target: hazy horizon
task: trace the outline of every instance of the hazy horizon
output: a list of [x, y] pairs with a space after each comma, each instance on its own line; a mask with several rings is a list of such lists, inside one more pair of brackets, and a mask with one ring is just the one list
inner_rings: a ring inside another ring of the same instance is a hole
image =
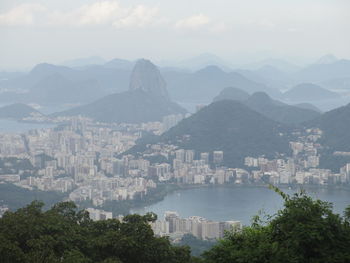
[[235, 66], [270, 58], [283, 59], [298, 65], [308, 64], [327, 54], [332, 54], [339, 58], [350, 59], [350, 37], [348, 33], [350, 28], [350, 21], [346, 12], [350, 9], [350, 2], [345, 0], [327, 1], [282, 1], [270, 0], [262, 2], [257, 0], [247, 1], [238, 1], [218, 0], [214, 9], [211, 1], [182, 1], [170, 2], [152, 0], [140, 1], [117, 1], [113, 0], [99, 1], [93, 0], [81, 1], [45, 1], [41, 0], [25, 1], [14, 1], [4, 0], [0, 5], [0, 32], [2, 39], [0, 46], [0, 70], [19, 70], [28, 69], [39, 63], [45, 62], [59, 64], [72, 59], [96, 56], [109, 60], [115, 58], [134, 60], [142, 57], [150, 59], [159, 65], [184, 60], [205, 53], [214, 54]]

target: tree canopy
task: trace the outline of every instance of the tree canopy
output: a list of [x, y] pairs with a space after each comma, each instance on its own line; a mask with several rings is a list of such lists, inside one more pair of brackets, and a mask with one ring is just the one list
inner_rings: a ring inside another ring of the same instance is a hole
[[121, 221], [114, 219], [98, 221], [92, 221], [85, 210], [78, 210], [75, 204], [71, 202], [59, 202], [47, 211], [43, 211], [43, 203], [36, 201], [14, 212], [6, 212], [0, 220], [0, 254], [1, 262], [7, 263], [26, 262], [33, 263], [48, 262], [81, 263], [86, 262], [123, 263], [184, 263], [191, 262], [214, 263], [277, 263], [281, 262], [292, 263], [350, 263], [350, 206], [345, 210], [343, 215], [333, 213], [331, 203], [313, 199], [304, 192], [297, 193], [291, 196], [285, 194], [278, 189], [274, 188], [284, 199], [284, 207], [274, 215], [269, 217], [264, 221], [259, 216], [255, 217], [251, 226], [238, 230], [228, 231], [223, 239], [219, 240], [214, 246], [205, 252], [201, 258], [192, 257], [188, 246], [173, 246], [167, 237], [155, 237], [149, 223], [157, 219], [156, 214], [150, 213], [143, 216], [139, 215], [128, 215]]
[[258, 216], [250, 227], [245, 227], [242, 231], [228, 232], [225, 237], [215, 246], [210, 250], [204, 253], [205, 262], [212, 263], [224, 263], [228, 262], [253, 263], [275, 262], [296, 263], [308, 262], [313, 263], [345, 263], [350, 262], [350, 207], [346, 209], [343, 216], [332, 213], [332, 204], [318, 200], [314, 200], [303, 192], [297, 193], [292, 196], [287, 195], [275, 188], [275, 190], [281, 194], [284, 199], [284, 208], [277, 213], [274, 217], [266, 222], [262, 222]]
[[14, 212], [6, 212], [0, 220], [0, 248], [1, 262], [7, 263], [26, 262], [61, 262], [70, 263], [89, 262], [120, 263], [124, 262], [147, 263], [175, 263], [190, 262], [190, 248], [172, 246], [169, 240], [163, 237], [155, 237], [149, 223], [156, 219], [156, 215], [151, 213], [144, 216], [136, 215], [127, 215], [122, 222], [116, 219], [101, 221], [94, 221], [90, 220], [87, 212], [83, 210], [78, 210], [73, 202], [58, 203], [49, 210], [43, 211], [43, 203], [35, 201], [29, 205]]

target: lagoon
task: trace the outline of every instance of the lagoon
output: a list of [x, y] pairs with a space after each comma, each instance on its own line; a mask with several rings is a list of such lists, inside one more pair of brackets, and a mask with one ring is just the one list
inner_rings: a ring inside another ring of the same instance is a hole
[[[250, 186], [252, 187], [230, 187], [215, 186], [207, 187], [179, 190], [167, 195], [162, 201], [147, 207], [140, 209], [135, 209], [131, 211], [134, 213], [139, 213], [143, 214], [147, 212], [155, 212], [162, 219], [165, 211], [177, 211], [182, 218], [195, 215], [204, 217], [210, 220], [220, 221], [235, 220], [239, 220], [245, 225], [249, 225], [252, 217], [261, 211], [270, 215], [272, 215], [283, 207], [283, 200], [278, 194], [266, 187]], [[337, 189], [325, 188], [306, 188], [306, 192], [313, 197], [330, 202], [334, 203], [334, 211], [341, 214], [347, 206], [350, 205], [350, 191]], [[297, 189], [294, 190], [285, 188], [283, 191], [289, 194], [296, 193]]]
[[0, 120], [0, 133], [13, 133], [11, 132], [18, 133], [25, 132], [34, 129], [51, 128], [55, 126], [54, 124], [44, 123], [37, 123], [19, 122], [15, 120], [1, 119]]

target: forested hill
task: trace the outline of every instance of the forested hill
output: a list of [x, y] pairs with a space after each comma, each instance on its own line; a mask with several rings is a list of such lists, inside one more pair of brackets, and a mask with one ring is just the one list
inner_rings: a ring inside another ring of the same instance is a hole
[[311, 127], [319, 127], [323, 132], [322, 144], [334, 150], [339, 151], [350, 151], [350, 131], [349, 133], [350, 125], [350, 103], [348, 105], [334, 109], [323, 114], [320, 117], [309, 123], [306, 124]]
[[227, 100], [227, 99], [241, 102], [246, 105], [250, 108], [260, 113], [266, 117], [281, 123], [292, 126], [301, 124], [304, 122], [312, 120], [320, 116], [319, 110], [310, 108], [310, 104], [306, 106], [307, 108], [294, 105], [289, 105], [280, 101], [272, 99], [269, 95], [264, 92], [256, 92], [251, 95], [242, 90], [237, 88], [230, 87], [223, 90], [218, 96], [214, 98], [214, 101]]
[[17, 103], [9, 105], [0, 108], [0, 119], [14, 119], [18, 120], [35, 115], [42, 115], [40, 112], [33, 108], [25, 104]]
[[289, 131], [287, 127], [277, 122], [267, 118], [239, 102], [227, 100], [215, 102], [204, 108], [197, 113], [182, 121], [177, 125], [161, 136], [160, 141], [177, 145], [182, 148], [193, 149], [199, 152], [205, 152], [219, 150], [224, 151], [224, 164], [229, 167], [243, 167], [244, 156], [253, 156], [257, 157], [263, 155], [270, 157], [274, 157], [278, 154], [284, 154], [289, 153]]

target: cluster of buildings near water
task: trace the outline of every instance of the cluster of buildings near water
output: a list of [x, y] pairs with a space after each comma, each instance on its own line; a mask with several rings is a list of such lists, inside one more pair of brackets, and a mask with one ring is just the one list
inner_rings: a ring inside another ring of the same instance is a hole
[[[300, 184], [329, 185], [350, 184], [350, 164], [345, 165], [339, 172], [335, 173], [328, 169], [319, 168], [319, 150], [321, 145], [316, 142], [322, 135], [322, 131], [318, 129], [310, 129], [296, 134], [297, 140], [290, 142], [291, 156], [277, 159], [268, 159], [263, 156], [257, 157], [245, 157], [243, 168], [229, 168], [224, 166], [225, 151], [197, 152], [190, 149], [183, 149], [171, 144], [158, 143], [149, 145], [146, 151], [141, 154], [121, 154], [134, 146], [144, 132], [160, 134], [174, 125], [182, 119], [181, 115], [172, 115], [164, 118], [163, 122], [157, 122], [138, 124], [103, 124], [81, 117], [70, 117], [65, 119], [66, 124], [52, 128], [32, 130], [21, 134], [15, 133], [0, 133], [0, 158], [3, 162], [0, 172], [0, 182], [12, 183], [18, 186], [32, 190], [37, 189], [44, 191], [55, 191], [65, 193], [68, 199], [79, 203], [86, 201], [91, 202], [92, 206], [103, 208], [105, 201], [137, 200], [145, 197], [160, 184], [197, 185], [233, 184], [237, 185], [246, 184]], [[16, 166], [20, 160], [27, 160], [31, 165], [23, 167]], [[348, 153], [334, 153], [343, 155]]]
[[[163, 219], [159, 219], [153, 222], [150, 222], [151, 227], [155, 235], [160, 236], [166, 236], [170, 237], [174, 241], [181, 239], [185, 234], [190, 234], [194, 236], [199, 239], [206, 240], [213, 240], [218, 239], [224, 237], [225, 231], [232, 231], [230, 230], [238, 231], [242, 228], [241, 221], [227, 221], [221, 222], [209, 220], [205, 218], [198, 216], [191, 216], [187, 218], [181, 218], [177, 212], [173, 211], [166, 211]], [[91, 219], [95, 221], [102, 220], [113, 219], [112, 212], [105, 211], [100, 209], [91, 208], [87, 208], [86, 211], [88, 211]], [[123, 216], [119, 215], [120, 216], [115, 217], [121, 221], [123, 220]]]
[[161, 236], [169, 236], [173, 239], [181, 238], [185, 234], [191, 234], [199, 239], [205, 240], [209, 240], [223, 238], [226, 231], [234, 230], [238, 230], [242, 228], [240, 221], [228, 221], [220, 222], [208, 220], [202, 217], [198, 216], [191, 216], [187, 218], [181, 218], [177, 212], [171, 211], [167, 211], [164, 216], [164, 220], [158, 220], [150, 224], [155, 234]]

